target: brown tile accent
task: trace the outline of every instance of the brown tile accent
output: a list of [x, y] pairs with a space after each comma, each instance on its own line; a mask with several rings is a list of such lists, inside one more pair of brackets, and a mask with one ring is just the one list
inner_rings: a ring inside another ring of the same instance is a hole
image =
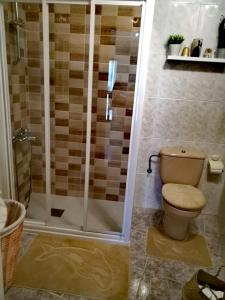
[[99, 72], [99, 76], [98, 79], [104, 81], [108, 81], [108, 73]]
[[118, 197], [119, 199], [118, 195], [106, 194], [106, 200], [114, 201], [118, 201]]
[[55, 194], [58, 195], [67, 196], [67, 190], [59, 189], [55, 189]]
[[116, 41], [115, 36], [111, 35], [107, 36], [102, 35], [100, 41], [101, 44], [104, 45], [115, 45]]
[[76, 164], [69, 164], [69, 170], [75, 170], [80, 171], [81, 170], [81, 166]]
[[57, 119], [56, 117], [55, 121], [55, 125], [58, 126], [68, 126], [69, 124], [69, 120], [67, 119]]
[[69, 88], [69, 91], [70, 95], [83, 96], [83, 89], [81, 88]]
[[130, 64], [132, 65], [136, 65], [137, 63], [137, 56], [130, 56]]
[[102, 6], [100, 5], [96, 5], [95, 8], [95, 14], [97, 15], [101, 15], [102, 11]]
[[127, 83], [117, 82], [116, 82], [114, 86], [114, 89], [117, 90], [127, 91], [128, 89], [128, 84]]
[[133, 110], [131, 109], [126, 109], [126, 116], [131, 116], [132, 118]]
[[70, 106], [66, 103], [55, 103], [55, 110], [64, 111], [68, 111], [69, 107]]
[[55, 172], [56, 175], [63, 176], [68, 176], [68, 172], [69, 171], [65, 170], [56, 169]]
[[55, 140], [58, 141], [68, 141], [68, 135], [60, 134], [56, 134], [55, 136]]
[[27, 11], [26, 14], [26, 21], [29, 22], [39, 22], [39, 12]]
[[110, 25], [103, 25], [105, 26], [101, 26], [101, 35], [104, 36], [112, 36], [116, 34], [116, 26]]
[[70, 70], [69, 75], [70, 78], [83, 79], [84, 77], [84, 72], [82, 71], [74, 70]]
[[121, 169], [121, 175], [127, 175], [127, 169]]

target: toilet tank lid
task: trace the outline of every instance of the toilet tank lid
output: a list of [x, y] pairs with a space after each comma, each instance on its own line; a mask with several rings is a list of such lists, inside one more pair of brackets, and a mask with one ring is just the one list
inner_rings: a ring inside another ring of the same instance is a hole
[[175, 146], [177, 147], [167, 147], [161, 148], [160, 153], [162, 155], [169, 156], [173, 156], [177, 157], [201, 159], [204, 160], [205, 158], [205, 154], [203, 151], [191, 148], [179, 146]]

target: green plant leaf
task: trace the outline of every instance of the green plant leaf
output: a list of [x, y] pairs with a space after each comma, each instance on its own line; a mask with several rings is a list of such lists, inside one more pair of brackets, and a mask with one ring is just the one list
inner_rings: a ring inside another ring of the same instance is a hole
[[181, 44], [185, 39], [183, 35], [177, 34], [172, 34], [174, 35], [170, 35], [168, 41], [168, 45], [171, 44]]

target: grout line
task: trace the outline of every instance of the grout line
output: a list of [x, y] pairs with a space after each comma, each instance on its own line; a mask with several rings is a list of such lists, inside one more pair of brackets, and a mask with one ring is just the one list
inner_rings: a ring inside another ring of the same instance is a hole
[[156, 101], [154, 102], [159, 102], [161, 100], [175, 101], [179, 102], [183, 101], [182, 102], [186, 101], [187, 102], [196, 102], [194, 103], [205, 102], [214, 103], [214, 102], [218, 103], [216, 102], [223, 103], [224, 101], [225, 100], [221, 98], [221, 100], [217, 99], [215, 100], [201, 99], [197, 99], [196, 101], [196, 98], [192, 99], [186, 98], [177, 98], [161, 97], [156, 96], [154, 97], [145, 97], [145, 101], [147, 100]]
[[162, 137], [150, 137], [144, 136], [140, 139], [145, 140], [158, 140], [169, 141], [167, 142], [173, 141], [171, 142], [176, 141], [178, 143], [182, 142], [189, 143], [198, 143], [210, 145], [218, 145], [225, 146], [225, 143], [219, 143], [203, 141], [193, 140], [187, 140], [171, 139], [165, 139]]

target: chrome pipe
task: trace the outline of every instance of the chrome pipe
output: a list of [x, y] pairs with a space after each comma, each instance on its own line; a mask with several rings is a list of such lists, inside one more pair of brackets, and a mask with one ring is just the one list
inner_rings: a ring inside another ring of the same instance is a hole
[[106, 103], [106, 120], [108, 121], [112, 121], [112, 92], [108, 92], [107, 94]]
[[17, 49], [17, 58], [16, 63], [18, 63], [19, 62], [21, 58], [20, 43], [20, 32], [19, 11], [19, 7], [18, 2], [15, 2], [15, 9], [16, 17], [16, 21], [15, 26], [16, 24], [16, 33]]
[[10, 23], [9, 24], [15, 29], [16, 33], [16, 45], [17, 57], [15, 61], [14, 60], [14, 64], [16, 64], [20, 61], [21, 57], [20, 40], [21, 35], [20, 34], [20, 28], [25, 26], [24, 25], [23, 21], [19, 18], [19, 3], [17, 2], [15, 2], [15, 9], [14, 16], [14, 20], [10, 21]]

